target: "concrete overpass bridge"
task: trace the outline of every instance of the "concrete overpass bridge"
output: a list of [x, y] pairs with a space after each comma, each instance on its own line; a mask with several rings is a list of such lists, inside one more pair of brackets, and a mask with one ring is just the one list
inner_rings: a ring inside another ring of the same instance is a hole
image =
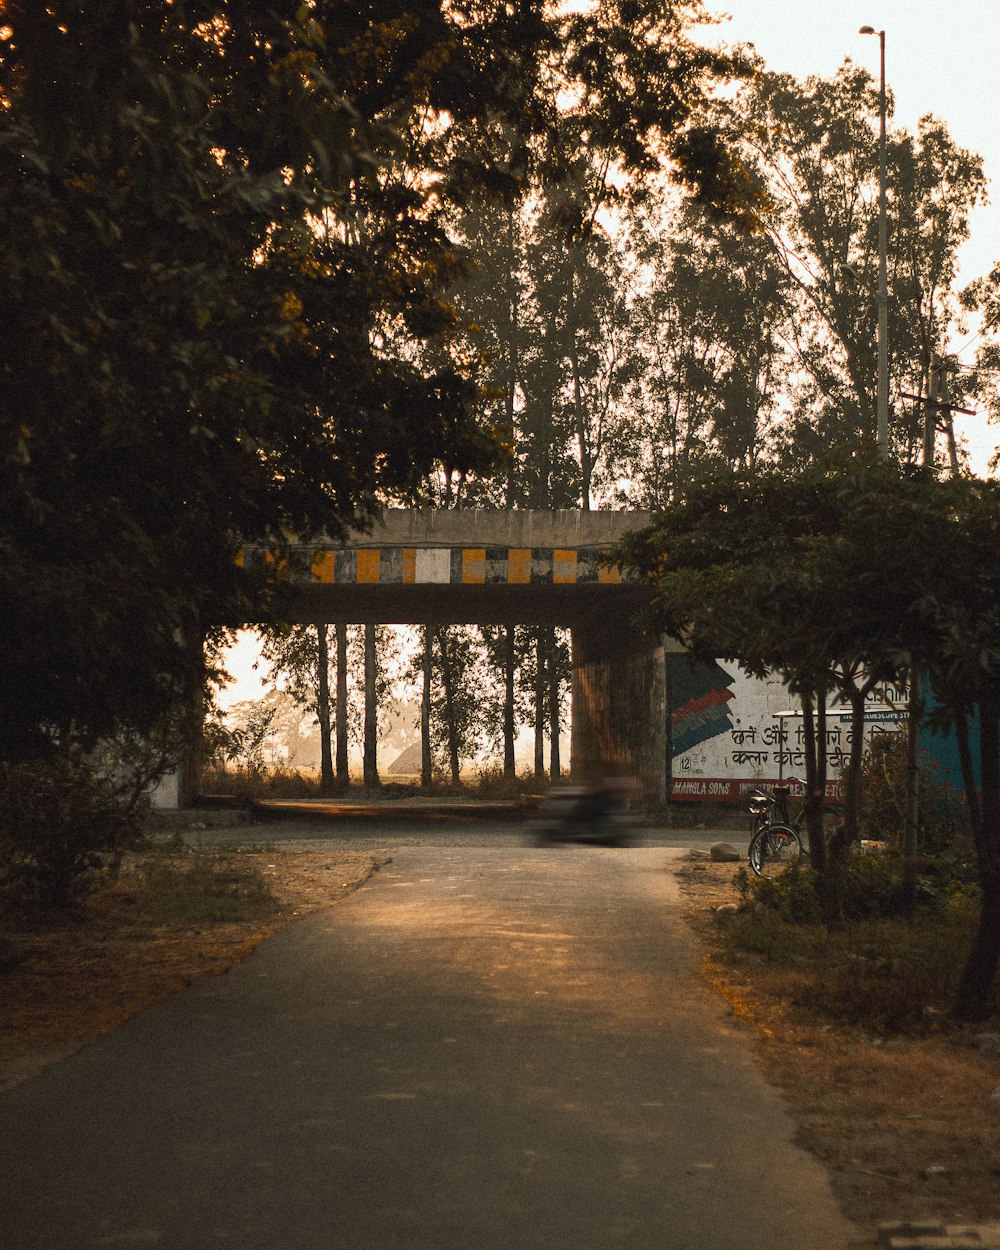
[[[351, 533], [343, 542], [292, 547], [287, 564], [277, 571], [286, 588], [289, 618], [301, 623], [326, 623], [552, 625], [569, 629], [571, 640], [571, 767], [578, 769], [589, 760], [607, 758], [627, 763], [641, 779], [650, 798], [664, 801], [669, 773], [665, 661], [663, 641], [643, 636], [630, 622], [649, 597], [645, 587], [626, 581], [605, 554], [627, 531], [643, 527], [650, 519], [646, 513], [610, 511], [450, 510], [389, 510], [370, 531]], [[247, 549], [243, 558], [250, 567], [273, 560], [266, 551]]]

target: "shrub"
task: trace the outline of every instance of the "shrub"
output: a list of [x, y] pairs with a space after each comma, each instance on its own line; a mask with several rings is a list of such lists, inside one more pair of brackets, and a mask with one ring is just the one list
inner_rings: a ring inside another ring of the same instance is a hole
[[[871, 851], [853, 855], [848, 864], [843, 883], [843, 914], [845, 920], [859, 920], [904, 917], [907, 913], [901, 857], [889, 852]], [[753, 878], [743, 869], [737, 874], [736, 883], [745, 907], [770, 910], [788, 924], [812, 924], [821, 922], [821, 911], [817, 877], [812, 869], [796, 862], [774, 877]], [[956, 888], [960, 889], [969, 879], [956, 871], [953, 858], [941, 856], [921, 859], [922, 871], [917, 880], [917, 903], [925, 909], [943, 907]]]
[[117, 865], [124, 850], [141, 842], [141, 807], [123, 800], [112, 783], [84, 762], [57, 755], [44, 761], [0, 765], [0, 862], [8, 885], [20, 896], [50, 907], [64, 907], [99, 883], [103, 869]]
[[745, 907], [758, 912], [765, 910], [772, 913], [788, 924], [812, 924], [820, 922], [821, 914], [815, 874], [800, 863], [793, 863], [776, 875], [769, 877], [753, 877], [742, 867], [736, 874], [736, 885]]
[[187, 863], [154, 858], [141, 867], [142, 886], [139, 901], [144, 913], [156, 922], [193, 925], [236, 922], [274, 913], [280, 908], [268, 882], [250, 865], [217, 866], [203, 856], [196, 855]]
[[[865, 837], [885, 843], [891, 850], [901, 851], [906, 807], [907, 734], [900, 733], [874, 735], [862, 762], [862, 820]], [[963, 794], [941, 778], [939, 765], [924, 751], [919, 762], [919, 846], [921, 853], [937, 856], [949, 853], [957, 840], [969, 838], [968, 813]]]
[[320, 792], [320, 779], [318, 773], [279, 766], [256, 771], [214, 763], [202, 771], [201, 786], [202, 794], [232, 796], [249, 805], [260, 799], [299, 798], [318, 797]]

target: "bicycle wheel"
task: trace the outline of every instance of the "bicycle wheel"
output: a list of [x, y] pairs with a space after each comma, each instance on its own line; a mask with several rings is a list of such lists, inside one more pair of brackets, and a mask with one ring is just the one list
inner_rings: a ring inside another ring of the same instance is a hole
[[800, 838], [792, 827], [780, 825], [771, 825], [763, 828], [753, 837], [748, 850], [748, 861], [753, 872], [757, 875], [771, 875], [800, 860], [803, 853]]

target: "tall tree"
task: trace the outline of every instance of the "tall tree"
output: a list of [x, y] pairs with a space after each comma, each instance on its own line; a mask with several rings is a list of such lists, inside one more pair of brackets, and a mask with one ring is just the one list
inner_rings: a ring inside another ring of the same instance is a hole
[[[754, 671], [778, 670], [812, 703], [823, 691], [841, 691], [852, 703], [855, 742], [860, 744], [859, 710], [865, 687], [880, 679], [899, 683], [916, 663], [928, 674], [943, 722], [955, 725], [959, 736], [967, 801], [977, 850], [981, 896], [979, 924], [957, 994], [955, 1012], [964, 1019], [981, 1019], [990, 1014], [1000, 952], [1000, 573], [996, 562], [982, 558], [1000, 542], [1000, 483], [958, 477], [940, 480], [930, 472], [840, 456], [823, 463], [703, 485], [623, 548], [624, 558], [645, 574], [657, 592], [651, 620], [688, 641], [696, 655], [736, 658]], [[853, 756], [846, 821], [827, 846], [819, 821], [809, 819], [812, 857], [829, 850], [821, 866], [827, 918], [835, 921], [845, 858], [857, 836], [858, 758]], [[972, 715], [980, 716], [978, 761], [967, 730]], [[814, 813], [822, 797], [818, 792], [809, 795]]]
[[[789, 75], [760, 71], [739, 95], [734, 109], [733, 136], [740, 134], [747, 157], [770, 201], [760, 218], [766, 236], [796, 295], [786, 324], [795, 362], [806, 384], [796, 388], [794, 436], [801, 450], [812, 451], [832, 439], [852, 444], [875, 431], [878, 142], [871, 118], [878, 116], [878, 88], [867, 72], [848, 61], [830, 78], [810, 77], [800, 82]], [[969, 234], [970, 211], [984, 198], [986, 185], [981, 157], [956, 145], [943, 122], [926, 115], [914, 133], [890, 124], [887, 157], [889, 252], [889, 367], [893, 390], [923, 395], [933, 357], [958, 311], [955, 290], [958, 250]], [[920, 415], [913, 405], [896, 401], [891, 417], [891, 441], [898, 456], [915, 461], [920, 444]]]
[[[436, 291], [451, 255], [445, 230], [423, 209], [431, 192], [386, 205], [362, 248], [346, 229], [345, 204], [391, 150], [384, 112], [393, 101], [420, 109], [412, 52], [374, 64], [322, 35], [326, 6], [227, 4], [62, 0], [40, 4], [7, 3], [0, 52], [0, 197], [8, 227], [0, 244], [5, 320], [0, 373], [3, 451], [0, 466], [0, 586], [6, 606], [0, 636], [16, 675], [0, 694], [0, 755], [23, 756], [69, 740], [86, 743], [121, 726], [147, 729], [174, 706], [195, 701], [206, 677], [201, 644], [214, 629], [263, 615], [254, 580], [234, 559], [243, 542], [281, 542], [286, 533], [330, 532], [421, 480], [435, 463], [484, 464], [487, 442], [468, 419], [474, 392], [460, 371], [426, 373], [409, 359], [383, 351], [377, 330], [385, 321], [408, 320], [413, 338], [443, 329]], [[382, 28], [377, 16], [353, 10], [353, 36], [362, 42]], [[469, 40], [437, 13], [437, 43]]]
[[652, 205], [627, 219], [635, 276], [631, 302], [631, 331], [636, 359], [628, 370], [628, 386], [624, 400], [631, 419], [616, 425], [609, 450], [615, 476], [627, 480], [626, 494], [645, 507], [665, 507], [696, 477], [719, 465], [750, 468], [775, 448], [772, 427], [780, 412], [780, 393], [789, 361], [782, 339], [789, 311], [788, 284], [765, 239], [710, 220], [698, 210], [670, 205]]
[[431, 739], [445, 759], [452, 784], [459, 785], [462, 763], [473, 758], [483, 737], [485, 710], [480, 689], [483, 680], [481, 651], [474, 633], [469, 627], [452, 626], [436, 628], [433, 632], [432, 662], [436, 680], [432, 689], [429, 709]]
[[333, 791], [335, 780], [333, 764], [332, 733], [334, 719], [331, 714], [329, 666], [330, 630], [325, 624], [266, 629], [261, 631], [261, 657], [269, 665], [273, 679], [281, 678], [286, 693], [296, 704], [312, 713], [319, 728], [321, 766], [320, 771], [321, 793], [328, 794]]

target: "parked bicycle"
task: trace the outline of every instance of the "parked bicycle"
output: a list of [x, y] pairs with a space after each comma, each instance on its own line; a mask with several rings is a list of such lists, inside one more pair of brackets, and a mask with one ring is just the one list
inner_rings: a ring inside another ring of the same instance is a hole
[[807, 852], [803, 850], [800, 832], [805, 804], [793, 819], [789, 812], [789, 799], [792, 788], [788, 785], [774, 785], [769, 793], [761, 789], [754, 790], [750, 795], [751, 833], [748, 851], [748, 860], [752, 871], [759, 876], [768, 876], [800, 860]]

